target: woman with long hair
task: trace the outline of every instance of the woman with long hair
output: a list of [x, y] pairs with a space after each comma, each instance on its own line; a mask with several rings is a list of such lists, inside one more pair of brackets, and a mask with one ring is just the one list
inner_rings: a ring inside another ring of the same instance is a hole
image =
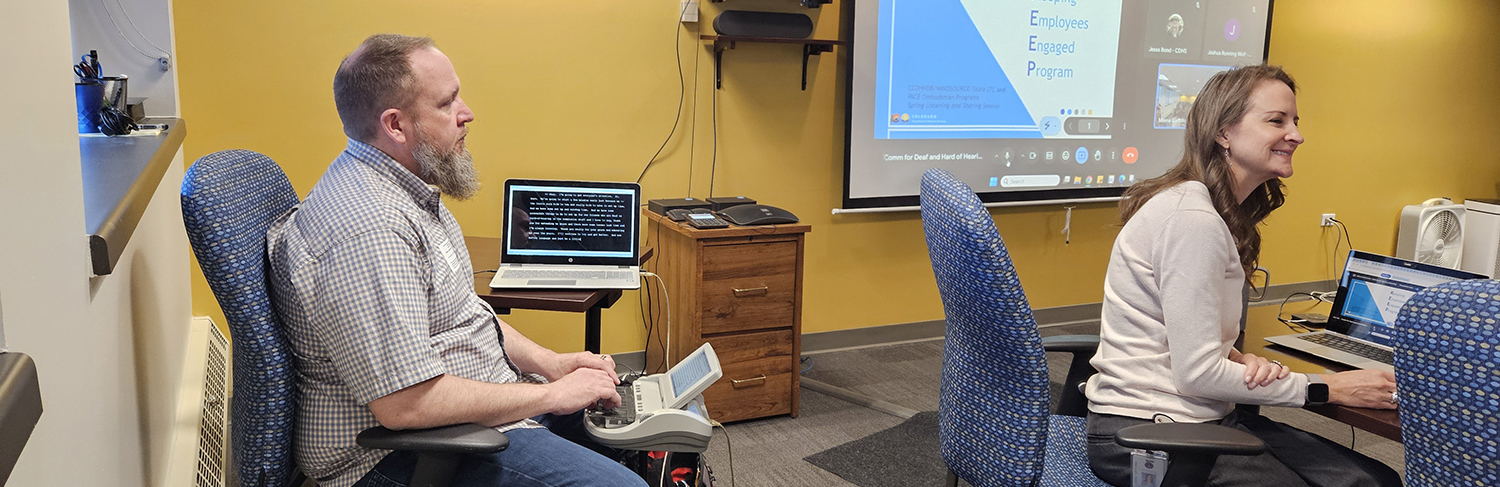
[[1402, 485], [1398, 474], [1383, 464], [1323, 438], [1236, 408], [1236, 403], [1291, 407], [1324, 402], [1371, 408], [1393, 409], [1394, 377], [1390, 372], [1363, 370], [1324, 375], [1290, 373], [1283, 365], [1234, 349], [1247, 273], [1258, 262], [1261, 240], [1257, 225], [1285, 201], [1282, 179], [1292, 176], [1292, 156], [1304, 140], [1298, 128], [1295, 81], [1278, 66], [1254, 65], [1222, 72], [1209, 79], [1188, 114], [1182, 161], [1164, 175], [1129, 188], [1120, 206], [1124, 225], [1115, 242], [1107, 271], [1099, 350], [1090, 363], [1100, 372], [1088, 381], [1088, 452], [1092, 469], [1102, 479], [1115, 485], [1131, 486], [1131, 450], [1114, 443], [1113, 435], [1121, 428], [1151, 422], [1209, 422], [1240, 429], [1265, 440], [1269, 451], [1257, 456], [1220, 456], [1211, 473], [1210, 486], [1337, 486]]

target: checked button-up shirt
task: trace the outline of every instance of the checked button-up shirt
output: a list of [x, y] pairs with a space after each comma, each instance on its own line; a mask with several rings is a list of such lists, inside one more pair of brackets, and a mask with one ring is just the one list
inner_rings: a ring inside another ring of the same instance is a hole
[[[357, 447], [354, 439], [360, 431], [378, 424], [366, 404], [376, 399], [443, 374], [500, 384], [523, 380], [503, 349], [503, 338], [495, 312], [474, 293], [470, 258], [458, 224], [441, 202], [440, 193], [377, 148], [351, 139], [345, 151], [332, 163], [305, 201], [273, 223], [267, 234], [273, 301], [282, 320], [298, 367], [300, 401], [295, 434], [295, 455], [302, 470], [325, 487], [347, 487], [359, 479], [388, 452]], [[502, 431], [520, 427], [541, 427], [530, 419], [498, 427]]]

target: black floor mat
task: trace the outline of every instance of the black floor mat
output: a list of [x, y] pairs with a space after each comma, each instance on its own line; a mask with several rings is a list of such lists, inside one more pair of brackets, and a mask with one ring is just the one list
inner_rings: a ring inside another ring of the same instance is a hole
[[940, 453], [938, 439], [938, 414], [932, 411], [919, 413], [899, 425], [809, 456], [805, 460], [852, 483], [862, 487], [900, 487], [922, 485], [942, 485], [947, 469]]

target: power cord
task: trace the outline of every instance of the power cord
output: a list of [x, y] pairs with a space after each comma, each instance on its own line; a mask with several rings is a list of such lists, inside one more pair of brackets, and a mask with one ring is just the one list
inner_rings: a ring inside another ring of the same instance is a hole
[[804, 362], [808, 365], [804, 368], [800, 370], [799, 374], [804, 374], [811, 370], [814, 366], [815, 362], [811, 356], [805, 356], [800, 358], [800, 362]]
[[[1343, 235], [1337, 227], [1335, 230], [1336, 238], [1336, 243], [1331, 255], [1330, 255], [1329, 260], [1333, 265], [1334, 271], [1338, 271], [1339, 253], [1339, 248], [1344, 242]], [[1330, 278], [1338, 275], [1336, 274], [1330, 274]]]
[[729, 466], [731, 481], [731, 487], [735, 487], [736, 483], [734, 467], [734, 461], [732, 449], [732, 441], [729, 433], [726, 427], [717, 421], [710, 419], [709, 422], [711, 426], [719, 428], [724, 433], [726, 440], [726, 445], [728, 446]]
[[166, 50], [156, 45], [137, 28], [121, 3], [117, 1], [116, 3], [120, 8], [122, 14], [139, 35], [149, 44], [161, 52], [163, 56], [154, 56], [144, 51], [132, 42], [116, 22], [111, 11], [109, 10], [108, 5], [104, 0], [100, 0], [101, 5], [104, 9], [111, 24], [131, 48], [143, 56], [149, 59], [156, 59], [165, 72], [170, 65], [170, 53]]
[[700, 52], [695, 55], [694, 60], [694, 89], [695, 97], [691, 120], [689, 151], [689, 166], [687, 184], [687, 195], [691, 196], [692, 192], [692, 184], [693, 168], [696, 157], [696, 141], [697, 115], [699, 111], [697, 108], [697, 103], [699, 91], [699, 79], [703, 77], [699, 75], [700, 64], [703, 54]]
[[1301, 320], [1290, 320], [1283, 318], [1283, 313], [1284, 307], [1294, 296], [1303, 295], [1322, 300], [1318, 296], [1313, 293], [1303, 292], [1296, 292], [1287, 296], [1279, 306], [1278, 309], [1277, 320], [1284, 324], [1293, 331], [1299, 333], [1305, 333], [1315, 331], [1301, 323]]
[[[638, 301], [638, 307], [641, 316], [643, 328], [646, 333], [646, 338], [644, 351], [648, 356], [651, 348], [651, 342], [654, 335], [654, 324], [650, 313], [652, 309], [650, 304], [651, 298], [650, 281], [642, 282], [642, 292]], [[643, 368], [649, 368], [649, 359], [647, 359]]]
[[1335, 218], [1330, 218], [1330, 222], [1331, 221], [1339, 226], [1343, 233], [1344, 239], [1351, 250], [1355, 248], [1352, 244], [1352, 238], [1349, 237], [1349, 233], [1345, 224], [1341, 221]]
[[107, 136], [112, 136], [127, 135], [131, 132], [139, 128], [132, 118], [125, 112], [108, 103], [100, 109], [100, 116], [101, 122], [99, 126], [101, 132]]
[[1344, 243], [1350, 250], [1355, 250], [1346, 225], [1341, 221], [1335, 218], [1329, 218], [1329, 221], [1337, 225], [1339, 230], [1335, 232], [1339, 237], [1336, 243], [1332, 258], [1340, 276], [1342, 272], [1341, 263], [1347, 261], [1340, 259], [1340, 255], [1338, 249], [1340, 243]]
[[625, 367], [628, 371], [628, 372], [623, 379], [622, 382], [632, 382], [637, 379], [646, 375], [643, 372], [637, 371], [632, 367], [627, 364], [619, 362], [616, 362], [617, 365]]
[[719, 89], [716, 88], [713, 90], [711, 103], [712, 109], [713, 135], [713, 146], [711, 161], [711, 170], [709, 196], [710, 198], [714, 196], [714, 188], [717, 158], [717, 138], [718, 134], [717, 127], [717, 96]]
[[[650, 290], [649, 279], [643, 283], [646, 293], [640, 301], [644, 308], [641, 312], [644, 326], [647, 334], [645, 351], [649, 354], [651, 339], [657, 335], [655, 323], [659, 321], [660, 315], [659, 309], [656, 305]], [[652, 227], [657, 235], [653, 238], [649, 231], [646, 236], [648, 242], [659, 240], [661, 222], [657, 221]], [[658, 245], [653, 269], [658, 269], [664, 254], [663, 249]], [[662, 352], [662, 358], [668, 354], [664, 344], [664, 340], [657, 340]], [[665, 370], [666, 363], [664, 359], [661, 370]], [[660, 288], [665, 294], [664, 286]]]
[[[685, 97], [685, 78], [682, 70], [680, 41], [681, 33], [684, 29], [679, 22], [674, 21], [675, 30], [674, 37], [674, 51], [676, 58], [676, 65], [679, 76], [679, 101], [674, 119], [674, 123], [667, 137], [657, 151], [648, 162], [635, 182], [639, 184], [648, 170], [653, 166], [657, 158], [674, 135], [680, 123]], [[692, 2], [684, 2], [677, 18], [681, 19]]]
[[[654, 321], [650, 313], [655, 310], [651, 307], [651, 294], [649, 280], [642, 283], [642, 291], [638, 300], [638, 308], [642, 321], [643, 328], [646, 333], [646, 338], [644, 351], [645, 355], [649, 355], [650, 347], [653, 335], [654, 327]], [[651, 234], [649, 231], [644, 234], [645, 241], [642, 245], [643, 248], [649, 248], [650, 242], [652, 242]], [[639, 207], [644, 208], [649, 206], [643, 202]], [[649, 365], [649, 360], [646, 360], [643, 369]]]
[[498, 269], [488, 269], [486, 270], [482, 270], [473, 272], [473, 275], [477, 275], [487, 273], [494, 273], [498, 272]]
[[663, 364], [671, 363], [670, 358], [672, 333], [671, 330], [671, 313], [670, 298], [665, 286], [664, 282], [661, 277], [653, 272], [645, 271], [641, 271], [641, 276], [651, 277], [656, 279], [665, 303], [664, 302], [667, 312], [667, 319], [665, 323], [666, 340], [665, 341], [666, 348], [664, 354], [664, 359]]
[[[655, 228], [656, 235], [654, 237], [657, 242], [657, 249], [655, 261], [652, 267], [653, 272], [659, 270], [661, 263], [665, 257], [665, 249], [660, 246], [662, 224], [659, 221]], [[669, 367], [665, 358], [669, 353], [665, 343], [667, 341], [658, 337], [658, 345], [661, 349], [663, 359], [660, 364], [661, 372], [665, 372]], [[653, 325], [661, 320], [661, 307], [653, 297], [652, 304], [657, 307], [653, 310]], [[664, 286], [659, 286], [660, 291], [665, 297], [666, 291]]]
[[[1257, 303], [1263, 301], [1269, 290], [1269, 284], [1271, 281], [1270, 274], [1268, 269], [1260, 266], [1255, 266], [1252, 270], [1251, 277], [1256, 273], [1260, 273], [1264, 275], [1263, 285], [1259, 289], [1259, 294], [1249, 296], [1249, 301]], [[1252, 281], [1251, 288], [1253, 291], [1255, 288]]]

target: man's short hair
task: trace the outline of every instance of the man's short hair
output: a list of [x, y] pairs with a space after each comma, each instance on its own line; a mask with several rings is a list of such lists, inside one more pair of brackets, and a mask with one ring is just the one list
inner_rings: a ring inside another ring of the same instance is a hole
[[377, 34], [369, 37], [341, 62], [334, 79], [334, 95], [336, 107], [347, 136], [363, 142], [372, 142], [379, 132], [379, 116], [388, 108], [407, 110], [413, 101], [414, 91], [410, 55], [416, 51], [434, 46], [433, 39], [426, 37], [415, 37], [396, 34]]

